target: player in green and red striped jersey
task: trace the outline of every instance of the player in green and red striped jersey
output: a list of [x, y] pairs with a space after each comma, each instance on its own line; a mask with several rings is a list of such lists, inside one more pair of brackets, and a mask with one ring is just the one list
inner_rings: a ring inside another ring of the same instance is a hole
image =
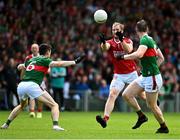
[[[29, 100], [29, 116], [34, 118], [36, 116], [38, 118], [42, 118], [42, 114], [43, 104], [41, 102], [37, 101], [37, 112], [35, 115], [35, 107], [36, 103], [34, 99], [33, 100]], [[25, 62], [31, 59], [31, 58], [39, 56], [39, 45], [35, 43], [34, 42], [31, 46], [31, 50], [32, 54], [28, 55], [25, 59]], [[18, 66], [18, 70], [22, 71], [21, 72], [21, 76], [20, 74], [21, 80], [23, 76], [26, 68], [25, 68], [24, 64], [19, 64]], [[40, 86], [44, 89], [46, 89], [45, 81], [44, 79]]]
[[118, 56], [122, 59], [128, 60], [135, 59], [139, 58], [141, 63], [142, 69], [142, 75], [133, 82], [127, 87], [123, 93], [123, 96], [126, 101], [139, 113], [139, 117], [137, 123], [135, 124], [135, 128], [141, 127], [139, 126], [145, 122], [146, 122], [144, 113], [141, 110], [134, 98], [137, 94], [143, 91], [145, 91], [146, 95], [146, 100], [149, 107], [153, 113], [156, 119], [159, 123], [160, 124], [160, 128], [155, 132], [158, 133], [169, 133], [168, 127], [166, 125], [162, 112], [158, 106], [157, 105], [158, 92], [162, 86], [163, 83], [161, 75], [159, 69], [159, 65], [163, 62], [161, 61], [163, 60], [158, 58], [163, 58], [163, 56], [159, 48], [158, 49], [156, 43], [153, 39], [153, 38], [148, 35], [148, 26], [145, 20], [141, 20], [137, 22], [136, 27], [136, 32], [140, 39], [140, 43], [139, 47], [136, 52], [129, 54]]
[[73, 61], [53, 61], [50, 59], [51, 51], [51, 46], [47, 44], [41, 44], [39, 48], [39, 50], [40, 56], [34, 57], [28, 61], [25, 62], [25, 64], [26, 70], [22, 80], [19, 84], [18, 87], [18, 93], [21, 103], [16, 107], [13, 110], [10, 114], [7, 121], [1, 126], [1, 129], [7, 129], [12, 121], [15, 119], [27, 104], [27, 102], [28, 98], [32, 99], [36, 99], [40, 101], [46, 105], [51, 108], [52, 119], [53, 123], [53, 129], [56, 130], [61, 131], [65, 130], [58, 125], [59, 113], [59, 106], [49, 94], [46, 90], [44, 90], [39, 86], [42, 82], [44, 76], [47, 72], [49, 67], [59, 67], [64, 66], [62, 67], [74, 65], [80, 62], [85, 58], [85, 54], [83, 54]]

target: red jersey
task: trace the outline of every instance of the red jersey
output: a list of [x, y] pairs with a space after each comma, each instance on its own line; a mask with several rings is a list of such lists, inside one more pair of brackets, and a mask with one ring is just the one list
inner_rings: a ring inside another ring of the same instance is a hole
[[[112, 63], [113, 63], [114, 69], [114, 73], [117, 74], [127, 74], [132, 72], [136, 70], [136, 64], [134, 60], [118, 60], [115, 58], [116, 54], [126, 54], [126, 53], [123, 49], [122, 45], [120, 41], [118, 42], [115, 41], [113, 37], [111, 40], [105, 41], [110, 44], [110, 49], [108, 51], [108, 56]], [[125, 43], [133, 43], [131, 42], [133, 41], [128, 38], [124, 38], [123, 40], [127, 42]]]
[[33, 59], [33, 54], [28, 55], [25, 59], [25, 62], [31, 59], [32, 57]]

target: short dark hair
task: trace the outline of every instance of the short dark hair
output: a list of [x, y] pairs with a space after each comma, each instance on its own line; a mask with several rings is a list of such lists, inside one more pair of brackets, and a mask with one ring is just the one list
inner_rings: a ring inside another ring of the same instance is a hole
[[146, 21], [142, 19], [143, 20], [138, 21], [136, 25], [136, 30], [140, 32], [147, 32], [148, 30], [148, 26]]
[[50, 51], [51, 49], [51, 45], [43, 43], [43, 45], [42, 43], [39, 47], [39, 54], [41, 55], [45, 55], [47, 51]]

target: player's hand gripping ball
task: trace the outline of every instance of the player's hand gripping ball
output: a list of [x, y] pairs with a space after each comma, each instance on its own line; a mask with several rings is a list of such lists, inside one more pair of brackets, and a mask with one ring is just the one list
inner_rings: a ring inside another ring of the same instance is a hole
[[108, 17], [106, 11], [101, 9], [99, 10], [97, 10], [94, 14], [94, 18], [95, 22], [100, 23], [101, 24], [106, 22]]

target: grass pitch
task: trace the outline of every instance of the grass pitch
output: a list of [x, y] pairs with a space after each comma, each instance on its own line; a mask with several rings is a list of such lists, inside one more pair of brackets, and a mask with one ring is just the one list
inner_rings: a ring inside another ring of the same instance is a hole
[[[0, 139], [180, 139], [180, 113], [165, 113], [164, 115], [170, 130], [170, 134], [155, 134], [155, 132], [159, 126], [154, 117], [151, 113], [146, 113], [149, 119], [147, 123], [143, 124], [140, 128], [135, 130], [131, 129], [136, 121], [137, 117], [135, 113], [127, 113], [113, 112], [109, 121], [107, 128], [101, 128], [99, 124], [96, 123], [95, 118], [96, 114], [104, 114], [97, 112], [62, 112], [60, 115], [60, 124], [66, 131], [56, 131], [52, 130], [52, 124], [50, 114], [50, 112], [43, 112], [43, 118], [41, 119], [33, 118], [29, 118], [28, 112], [22, 112], [15, 120], [7, 130], [0, 130]], [[4, 123], [8, 116], [10, 112], [4, 112], [0, 111], [0, 125]]]

